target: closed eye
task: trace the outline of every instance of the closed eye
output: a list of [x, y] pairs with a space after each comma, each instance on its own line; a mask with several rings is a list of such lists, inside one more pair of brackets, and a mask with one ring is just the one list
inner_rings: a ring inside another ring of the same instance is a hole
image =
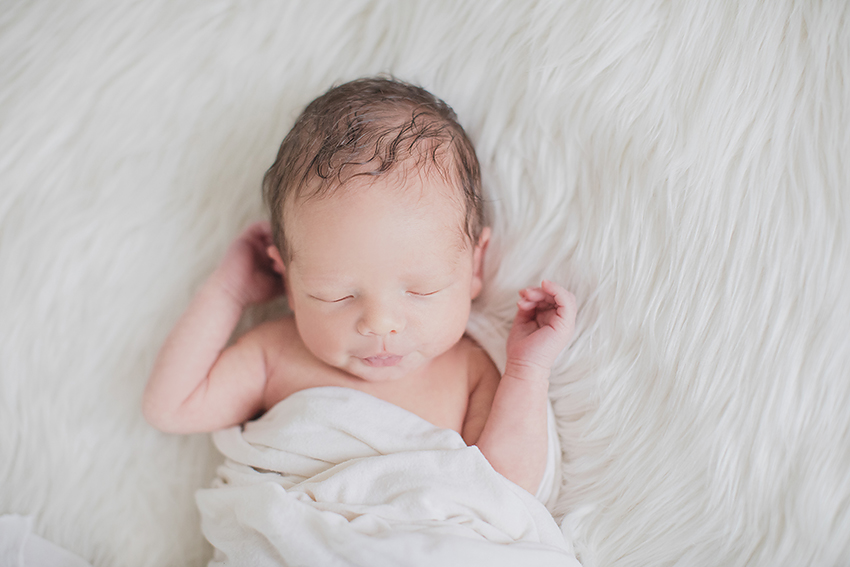
[[339, 303], [345, 301], [345, 300], [353, 298], [353, 297], [354, 296], [350, 295], [336, 299], [326, 299], [319, 297], [311, 295], [310, 296], [310, 297], [319, 301], [327, 303]]
[[434, 290], [436, 291], [426, 292], [423, 293], [410, 291], [408, 293], [414, 296], [419, 297], [425, 297], [434, 295], [440, 291], [442, 290]]

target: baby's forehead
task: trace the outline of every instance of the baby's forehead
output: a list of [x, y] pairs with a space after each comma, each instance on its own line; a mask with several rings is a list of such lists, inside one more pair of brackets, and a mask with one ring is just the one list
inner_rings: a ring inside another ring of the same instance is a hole
[[341, 230], [364, 232], [383, 230], [386, 238], [412, 236], [439, 242], [448, 256], [469, 248], [470, 240], [465, 229], [466, 209], [462, 190], [454, 182], [433, 171], [406, 170], [388, 172], [380, 176], [359, 176], [322, 192], [305, 192], [303, 196], [295, 197], [285, 206], [283, 222], [289, 254], [292, 259], [300, 252], [315, 251], [321, 243], [332, 241], [322, 237], [324, 231]]
[[298, 209], [313, 202], [344, 203], [354, 198], [371, 198], [381, 200], [390, 197], [403, 197], [410, 208], [440, 204], [446, 205], [446, 210], [452, 210], [463, 219], [466, 215], [466, 203], [463, 189], [459, 180], [445, 169], [431, 162], [411, 163], [406, 160], [389, 171], [379, 174], [371, 173], [368, 164], [358, 169], [353, 167], [346, 176], [334, 181], [316, 178], [308, 180], [299, 188], [291, 193], [285, 204], [284, 214], [292, 219]]

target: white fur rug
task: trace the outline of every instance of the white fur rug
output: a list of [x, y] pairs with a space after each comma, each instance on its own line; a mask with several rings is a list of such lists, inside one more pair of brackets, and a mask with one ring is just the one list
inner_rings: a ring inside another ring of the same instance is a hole
[[515, 290], [546, 275], [570, 285], [580, 300], [578, 337], [553, 378], [552, 391], [565, 453], [565, 485], [557, 510], [585, 566], [850, 565], [850, 51], [850, 7], [841, 1], [454, 1], [337, 0], [321, 2], [161, 0], [138, 2], [35, 0], [4, 3], [0, 20], [0, 512], [31, 515], [37, 533], [100, 566], [200, 566], [207, 558], [192, 493], [207, 482], [218, 459], [206, 436], [166, 436], [148, 427], [140, 414], [140, 396], [157, 349], [190, 296], [241, 227], [262, 215], [259, 181], [300, 107], [335, 82], [384, 71], [427, 87], [455, 107], [480, 152], [495, 239], [488, 260], [489, 288], [477, 307], [503, 332], [512, 313]]

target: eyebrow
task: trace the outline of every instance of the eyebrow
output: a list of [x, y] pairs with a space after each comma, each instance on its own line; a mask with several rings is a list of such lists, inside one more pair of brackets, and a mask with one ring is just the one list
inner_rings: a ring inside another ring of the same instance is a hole
[[353, 283], [350, 278], [347, 278], [343, 275], [327, 276], [329, 275], [306, 275], [302, 274], [298, 277], [303, 283], [309, 286], [322, 287], [338, 286], [341, 287], [350, 287]]

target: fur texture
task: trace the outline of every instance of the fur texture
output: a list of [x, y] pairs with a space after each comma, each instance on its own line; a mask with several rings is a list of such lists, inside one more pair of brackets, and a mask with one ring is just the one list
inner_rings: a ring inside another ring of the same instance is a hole
[[850, 565], [850, 174], [850, 9], [836, 1], [446, 1], [335, 0], [318, 2], [162, 0], [130, 2], [36, 0], [5, 3], [0, 23], [0, 511], [34, 515], [38, 533], [101, 566], [203, 565], [210, 553], [200, 533], [192, 492], [207, 483], [219, 458], [206, 436], [168, 437], [147, 427], [140, 413], [141, 393], [158, 347], [193, 292], [243, 225], [263, 215], [259, 182], [299, 109], [333, 83], [384, 71], [421, 84], [454, 106], [479, 151], [494, 238], [487, 262], [488, 288], [476, 306], [505, 334], [517, 289], [547, 276], [575, 290], [580, 302], [577, 339], [552, 376], [552, 392], [565, 454], [563, 491], [556, 511], [585, 566]]

